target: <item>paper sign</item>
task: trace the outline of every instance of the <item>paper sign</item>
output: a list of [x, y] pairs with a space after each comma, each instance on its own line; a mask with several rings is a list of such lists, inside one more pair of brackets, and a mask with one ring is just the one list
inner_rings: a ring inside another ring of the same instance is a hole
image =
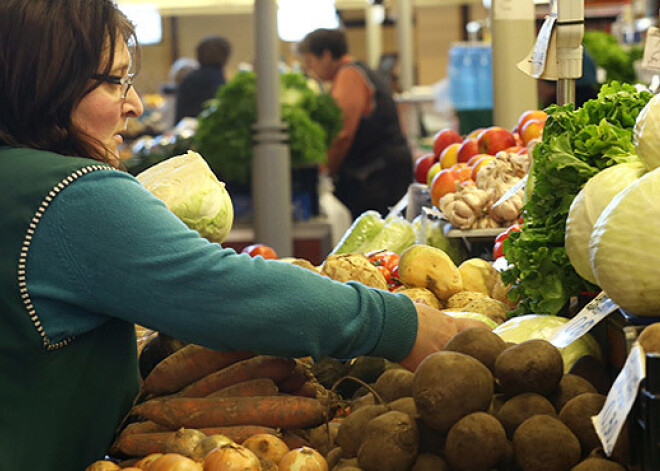
[[551, 14], [546, 17], [537, 37], [532, 56], [532, 76], [538, 79], [543, 73], [545, 71], [549, 46], [555, 24], [557, 19], [556, 14]]
[[496, 207], [506, 201], [513, 196], [520, 190], [524, 187], [526, 183], [528, 178], [528, 173], [518, 182], [514, 185], [508, 190], [491, 206], [492, 208]]
[[614, 303], [603, 291], [590, 302], [575, 316], [556, 331], [550, 341], [556, 348], [564, 348], [585, 334], [594, 326], [612, 312], [618, 309], [618, 305]]
[[611, 455], [618, 437], [637, 396], [638, 388], [641, 381], [645, 376], [645, 358], [643, 349], [636, 343], [631, 350], [624, 366], [617, 377], [608, 394], [602, 410], [598, 415], [592, 417], [593, 424], [607, 456]]
[[434, 208], [424, 207], [422, 207], [422, 212], [423, 212], [425, 216], [434, 216], [442, 219], [446, 219], [445, 214], [440, 211]]
[[655, 27], [650, 27], [647, 31], [647, 33], [642, 62], [642, 68], [660, 71], [660, 30]]

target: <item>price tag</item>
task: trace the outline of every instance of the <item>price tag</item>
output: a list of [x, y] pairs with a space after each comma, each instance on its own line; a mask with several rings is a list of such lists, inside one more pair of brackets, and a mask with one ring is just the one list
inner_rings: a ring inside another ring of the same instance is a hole
[[532, 75], [535, 79], [541, 77], [545, 69], [548, 50], [553, 31], [557, 18], [555, 12], [546, 17], [537, 37], [532, 55]]
[[592, 417], [593, 424], [607, 456], [610, 456], [616, 443], [617, 439], [637, 396], [638, 388], [641, 381], [645, 376], [645, 359], [644, 352], [641, 346], [635, 344], [631, 350], [624, 366], [617, 377], [608, 394], [603, 408], [598, 415]]
[[556, 348], [564, 348], [585, 334], [594, 326], [612, 312], [618, 309], [618, 305], [614, 303], [603, 291], [589, 303], [574, 317], [555, 332], [550, 341]]
[[506, 201], [514, 195], [520, 190], [524, 188], [528, 178], [528, 173], [519, 181], [503, 194], [491, 207], [495, 207], [501, 204]]
[[423, 208], [422, 206], [422, 212], [423, 212], [425, 216], [434, 216], [441, 219], [446, 219], [444, 213], [434, 208], [432, 208], [424, 206]]
[[647, 34], [644, 48], [644, 52], [642, 62], [642, 67], [648, 69], [660, 71], [660, 29], [655, 27], [651, 27], [647, 30]]

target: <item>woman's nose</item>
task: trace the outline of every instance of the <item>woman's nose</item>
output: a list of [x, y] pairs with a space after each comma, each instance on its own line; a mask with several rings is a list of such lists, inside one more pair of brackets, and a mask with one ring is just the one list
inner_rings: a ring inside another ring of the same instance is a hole
[[131, 87], [124, 101], [124, 112], [126, 116], [134, 118], [138, 117], [142, 114], [144, 110], [142, 102], [135, 88], [136, 87]]

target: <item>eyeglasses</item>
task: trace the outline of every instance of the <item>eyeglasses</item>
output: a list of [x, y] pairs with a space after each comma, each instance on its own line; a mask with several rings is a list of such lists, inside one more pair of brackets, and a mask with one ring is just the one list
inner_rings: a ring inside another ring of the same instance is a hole
[[112, 84], [119, 85], [123, 86], [121, 98], [124, 99], [126, 98], [134, 82], [134, 74], [129, 74], [125, 77], [115, 76], [117, 75], [99, 74], [93, 74], [92, 78]]

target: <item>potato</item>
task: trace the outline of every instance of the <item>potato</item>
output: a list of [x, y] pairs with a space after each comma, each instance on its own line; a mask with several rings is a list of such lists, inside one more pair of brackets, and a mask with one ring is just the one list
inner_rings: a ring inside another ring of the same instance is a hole
[[426, 304], [437, 309], [443, 309], [443, 303], [429, 290], [425, 288], [410, 288], [405, 286], [398, 288], [393, 292], [404, 294], [410, 298], [415, 302], [419, 303]]
[[446, 306], [447, 309], [458, 309], [462, 308], [467, 305], [471, 302], [475, 300], [480, 299], [487, 297], [487, 294], [481, 292], [475, 291], [468, 291], [464, 290], [451, 296], [447, 301]]
[[495, 364], [495, 376], [499, 381], [502, 392], [510, 397], [525, 392], [534, 392], [542, 395], [548, 396], [556, 391], [563, 374], [563, 361], [559, 350], [547, 341], [539, 339], [532, 339], [507, 348], [497, 358]]
[[412, 396], [412, 384], [414, 375], [411, 371], [404, 369], [397, 368], [395, 369], [388, 369], [380, 375], [373, 387], [380, 397], [386, 402], [390, 402], [403, 397], [408, 397]]
[[581, 462], [576, 466], [571, 469], [571, 471], [626, 471], [627, 468], [613, 461], [602, 458], [595, 457], [591, 457], [586, 459]]
[[389, 403], [388, 406], [390, 410], [394, 410], [406, 413], [413, 418], [418, 418], [418, 415], [414, 401], [413, 397], [403, 397]]
[[580, 442], [582, 450], [585, 455], [594, 449], [601, 446], [600, 442], [591, 419], [591, 417], [597, 415], [601, 410], [606, 400], [606, 396], [596, 393], [584, 393], [568, 401], [559, 414], [559, 419], [573, 432]]
[[475, 412], [464, 417], [452, 426], [448, 434], [445, 449], [445, 456], [453, 471], [487, 471], [493, 468], [505, 457], [507, 450], [507, 442], [505, 430], [498, 420], [485, 412]]
[[420, 453], [417, 457], [411, 471], [450, 471], [449, 466], [444, 459], [439, 456], [429, 453]]
[[342, 449], [344, 457], [355, 457], [361, 444], [366, 426], [371, 420], [378, 416], [387, 412], [388, 408], [383, 405], [373, 405], [371, 406], [364, 406], [359, 409], [352, 412], [343, 420], [339, 428], [335, 441]]
[[472, 258], [465, 261], [459, 265], [458, 269], [461, 274], [463, 281], [463, 286], [464, 290], [481, 292], [491, 297], [493, 287], [500, 276], [499, 272], [494, 268], [490, 262], [480, 258]]
[[427, 356], [420, 364], [414, 374], [413, 383], [413, 397], [421, 420], [431, 427], [441, 432], [447, 432], [453, 424], [471, 412], [486, 411], [490, 405], [493, 393], [493, 377], [489, 370], [479, 361], [467, 355], [461, 353], [448, 351], [440, 351]]
[[321, 273], [336, 281], [344, 282], [351, 281], [357, 281], [362, 283], [367, 286], [380, 289], [387, 290], [387, 283], [383, 275], [369, 260], [365, 255], [351, 253], [349, 254], [335, 254], [329, 255], [322, 266]]
[[572, 374], [565, 374], [560, 381], [557, 391], [552, 395], [551, 399], [557, 413], [559, 413], [566, 403], [573, 398], [584, 393], [595, 393], [597, 392], [594, 386], [587, 380], [579, 376]]
[[411, 287], [417, 287], [426, 288], [433, 292], [440, 300], [445, 300], [464, 289], [460, 272], [450, 257], [440, 249], [425, 245], [413, 245], [404, 251], [401, 255], [399, 263], [399, 278], [404, 285]]
[[476, 327], [467, 329], [457, 334], [448, 341], [444, 346], [444, 350], [449, 351], [454, 351], [466, 354], [478, 360], [482, 363], [493, 373], [496, 358], [506, 349], [506, 344], [498, 335], [486, 329]]
[[518, 426], [530, 417], [537, 415], [547, 415], [556, 417], [555, 409], [548, 399], [536, 393], [523, 393], [513, 397], [504, 403], [496, 414], [496, 418], [503, 424], [507, 437], [512, 438]]
[[581, 453], [579, 441], [567, 426], [557, 419], [546, 415], [536, 415], [523, 422], [514, 433], [513, 442], [515, 461], [523, 471], [567, 471], [580, 461]]
[[660, 321], [649, 325], [642, 331], [637, 340], [640, 344], [646, 353], [660, 353]]
[[365, 471], [408, 471], [414, 463], [418, 452], [419, 440], [419, 435], [415, 420], [406, 414], [398, 411], [390, 411], [371, 420], [363, 431], [364, 437], [358, 451], [358, 465]]

